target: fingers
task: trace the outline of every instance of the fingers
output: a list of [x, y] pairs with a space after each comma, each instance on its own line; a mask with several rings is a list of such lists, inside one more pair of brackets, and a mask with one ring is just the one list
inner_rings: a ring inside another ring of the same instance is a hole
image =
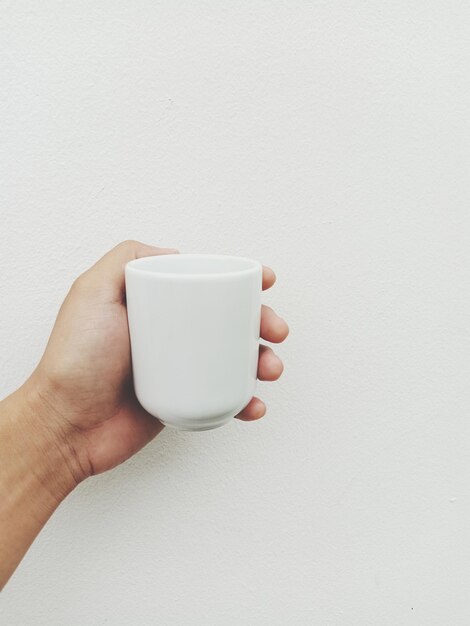
[[258, 370], [258, 379], [264, 381], [275, 381], [281, 377], [284, 367], [282, 361], [274, 352], [270, 347], [262, 345], [261, 344], [259, 353]]
[[160, 248], [132, 240], [128, 240], [121, 243], [116, 246], [95, 263], [82, 277], [89, 280], [94, 283], [94, 286], [105, 292], [113, 300], [119, 302], [123, 300], [125, 288], [125, 283], [124, 268], [127, 262], [142, 257], [177, 253], [178, 251], [172, 248]]
[[[271, 307], [263, 305], [261, 313], [260, 336], [265, 340], [275, 343], [279, 343], [285, 340], [289, 332], [288, 324], [275, 313]], [[258, 373], [258, 378], [263, 381], [273, 381], [278, 379], [282, 374], [284, 367], [282, 362], [273, 351], [270, 347], [261, 345], [259, 350]], [[266, 412], [266, 406], [263, 401], [254, 396], [249, 403], [235, 418], [245, 421], [254, 421], [263, 417]], [[263, 266], [263, 290], [269, 289], [274, 283], [276, 279], [274, 272], [270, 268]]]
[[235, 418], [245, 421], [253, 421], [261, 418], [265, 415], [266, 411], [266, 407], [263, 401], [262, 402], [259, 398], [253, 397], [249, 403]]
[[264, 266], [263, 265], [262, 282], [262, 290], [266, 290], [273, 286], [276, 280], [276, 277], [274, 272], [270, 267]]
[[[258, 367], [258, 379], [265, 381], [276, 381], [281, 375], [284, 368], [282, 362], [273, 351], [270, 347], [261, 345], [260, 348], [260, 353]], [[266, 406], [263, 401], [254, 396], [249, 403], [235, 418], [245, 421], [253, 421], [262, 418], [266, 412]]]
[[[266, 381], [273, 381], [278, 379], [281, 375], [283, 371], [283, 365], [281, 360], [275, 354], [271, 348], [267, 346], [260, 346], [260, 352], [258, 368], [258, 379]], [[266, 412], [266, 406], [263, 401], [254, 396], [249, 403], [235, 418], [245, 421], [253, 421], [262, 418]]]
[[261, 337], [267, 341], [274, 343], [279, 343], [285, 340], [288, 335], [289, 331], [287, 323], [273, 311], [271, 307], [264, 305], [262, 305], [261, 316], [260, 333]]

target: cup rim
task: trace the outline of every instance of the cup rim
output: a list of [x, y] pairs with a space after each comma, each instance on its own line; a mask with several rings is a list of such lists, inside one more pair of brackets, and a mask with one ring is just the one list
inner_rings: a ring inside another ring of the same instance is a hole
[[[152, 255], [138, 258], [127, 262], [125, 266], [125, 273], [134, 272], [148, 276], [152, 276], [170, 278], [175, 280], [182, 279], [201, 279], [208, 280], [216, 278], [242, 276], [255, 273], [262, 269], [262, 265], [259, 261], [246, 257], [234, 255], [194, 253], [178, 253], [176, 254]], [[174, 257], [179, 258], [183, 257], [188, 259], [195, 258], [202, 258], [212, 260], [230, 260], [243, 261], [249, 263], [249, 266], [238, 270], [218, 271], [208, 273], [194, 272], [174, 272], [144, 267], [149, 265], [149, 259], [155, 260], [157, 265], [161, 257]]]

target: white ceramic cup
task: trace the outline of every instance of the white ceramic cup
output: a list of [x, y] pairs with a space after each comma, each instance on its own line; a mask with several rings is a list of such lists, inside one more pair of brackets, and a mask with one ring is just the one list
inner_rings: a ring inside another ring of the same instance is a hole
[[163, 423], [184, 430], [205, 430], [222, 426], [243, 409], [253, 396], [256, 384], [259, 341], [262, 280], [262, 267], [259, 262], [242, 257], [198, 254], [172, 254], [141, 258], [127, 263], [125, 270], [127, 306], [130, 335], [134, 384], [137, 398], [144, 408]]

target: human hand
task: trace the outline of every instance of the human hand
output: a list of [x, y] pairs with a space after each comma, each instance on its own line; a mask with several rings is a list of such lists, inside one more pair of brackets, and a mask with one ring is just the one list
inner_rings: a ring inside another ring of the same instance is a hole
[[[124, 266], [130, 260], [145, 256], [176, 253], [174, 249], [156, 248], [134, 241], [127, 241], [116, 246], [74, 282], [60, 310], [43, 357], [24, 387], [35, 407], [40, 407], [35, 416], [67, 452], [67, 463], [76, 482], [114, 467], [127, 459], [140, 449], [162, 430], [162, 424], [143, 409], [136, 399], [132, 385], [130, 349], [125, 298]], [[288, 334], [287, 324], [268, 307], [262, 306], [260, 334], [264, 340], [275, 343], [282, 342]], [[283, 371], [283, 364], [270, 347], [260, 345], [258, 379], [275, 381]], [[247, 421], [256, 420], [264, 415], [266, 407], [260, 399], [254, 397], [237, 418]], [[263, 289], [269, 289], [275, 282], [275, 274], [266, 266], [263, 271]]]
[[[130, 260], [144, 256], [177, 253], [171, 249], [161, 249], [130, 241], [118, 245], [75, 281], [61, 307], [44, 354], [35, 371], [22, 387], [0, 402], [0, 572], [0, 590], [9, 578], [33, 540], [58, 505], [77, 484], [89, 476], [115, 467], [140, 449], [162, 430], [162, 424], [143, 409], [136, 399], [132, 385], [130, 347], [125, 300], [124, 266]], [[288, 334], [287, 325], [268, 307], [262, 307], [260, 337], [271, 342], [282, 342]], [[260, 346], [258, 376], [261, 380], [276, 380], [282, 373], [282, 363], [268, 346]], [[254, 397], [237, 418], [248, 421], [263, 417], [266, 405]], [[274, 273], [268, 268], [263, 269], [263, 289], [271, 287], [275, 281]]]

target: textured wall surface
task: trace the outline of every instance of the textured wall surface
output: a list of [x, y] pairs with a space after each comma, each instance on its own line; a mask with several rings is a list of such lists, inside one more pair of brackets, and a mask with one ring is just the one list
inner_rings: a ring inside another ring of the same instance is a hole
[[165, 432], [128, 464], [85, 483], [56, 511], [0, 598], [0, 624], [7, 626], [183, 625], [464, 626], [470, 624], [470, 498], [469, 269], [470, 201], [470, 7], [464, 2], [427, 1], [191, 2], [136, 0], [9, 2], [0, 2], [0, 260], [0, 390], [4, 396], [22, 382], [40, 357], [59, 305], [74, 277], [117, 241], [128, 238], [195, 251], [243, 254], [272, 265], [278, 273], [278, 287], [264, 299], [290, 321], [291, 337], [279, 351], [287, 366], [280, 385], [260, 384], [260, 393], [270, 405], [266, 419], [254, 424], [234, 423], [211, 433]]

